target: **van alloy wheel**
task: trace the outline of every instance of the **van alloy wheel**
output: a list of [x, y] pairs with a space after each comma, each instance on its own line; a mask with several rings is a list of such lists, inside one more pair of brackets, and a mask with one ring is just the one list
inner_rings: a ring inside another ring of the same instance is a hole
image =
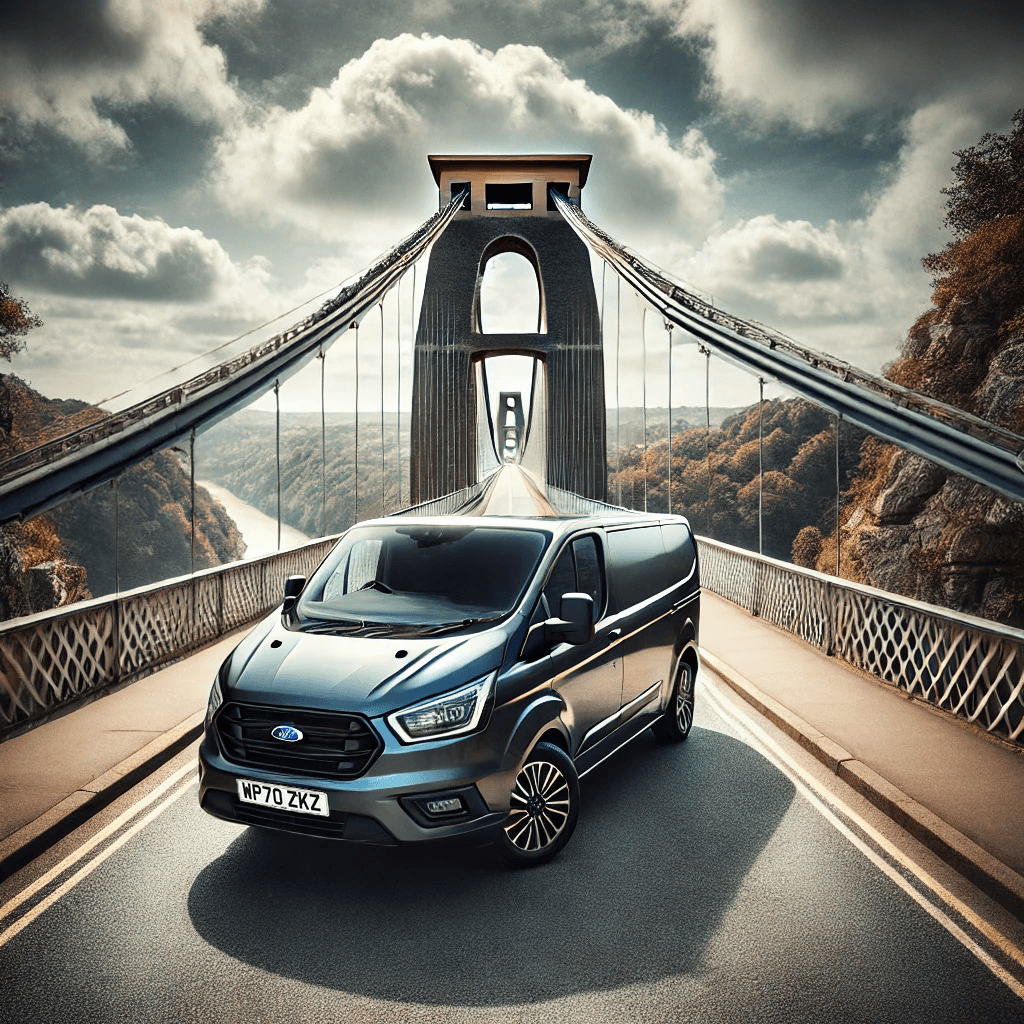
[[652, 728], [657, 739], [664, 743], [677, 743], [686, 739], [692, 726], [694, 705], [694, 670], [688, 661], [681, 661], [677, 670], [676, 680], [669, 706], [666, 710], [664, 716], [657, 721]]
[[575, 827], [579, 808], [579, 782], [572, 761], [561, 749], [551, 743], [539, 742], [517, 775], [511, 797], [511, 807], [509, 817], [498, 839], [499, 851], [512, 863], [524, 866], [542, 863], [556, 855], [567, 842]]

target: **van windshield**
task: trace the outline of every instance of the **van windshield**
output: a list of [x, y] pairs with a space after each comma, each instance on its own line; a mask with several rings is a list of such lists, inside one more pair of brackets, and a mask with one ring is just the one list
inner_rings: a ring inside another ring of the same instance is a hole
[[406, 522], [401, 525], [357, 527], [350, 530], [312, 577], [297, 608], [301, 628], [367, 633], [387, 626], [386, 633], [440, 632], [500, 618], [514, 610], [550, 538], [546, 532], [477, 526]]

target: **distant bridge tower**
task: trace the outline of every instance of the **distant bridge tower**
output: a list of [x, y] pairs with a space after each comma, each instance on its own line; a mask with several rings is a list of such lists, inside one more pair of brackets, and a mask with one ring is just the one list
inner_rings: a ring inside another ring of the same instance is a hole
[[495, 413], [494, 434], [500, 456], [507, 460], [520, 461], [526, 433], [524, 409], [521, 392], [501, 392], [497, 409]]
[[[534, 397], [546, 403], [547, 438], [531, 437], [531, 444], [545, 443], [548, 483], [602, 501], [606, 494], [605, 399], [601, 329], [588, 249], [558, 212], [547, 192], [551, 186], [577, 205], [590, 168], [591, 155], [429, 156], [442, 207], [468, 185], [471, 197], [433, 246], [429, 260], [415, 348], [411, 435], [411, 497], [414, 504], [474, 483], [477, 475], [477, 399], [473, 361], [492, 355], [528, 355], [545, 362], [546, 393]], [[489, 259], [511, 251], [528, 259], [537, 274], [539, 311], [536, 334], [486, 334], [481, 331], [480, 294], [484, 270]]]

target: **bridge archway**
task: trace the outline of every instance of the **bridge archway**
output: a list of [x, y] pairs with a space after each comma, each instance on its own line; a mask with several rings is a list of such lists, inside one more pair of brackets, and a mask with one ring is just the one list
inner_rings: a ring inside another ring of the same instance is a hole
[[[604, 365], [598, 308], [588, 249], [559, 213], [522, 217], [503, 210], [500, 215], [465, 212], [455, 218], [433, 245], [429, 259], [416, 339], [410, 453], [410, 493], [413, 502], [422, 502], [465, 487], [477, 481], [479, 445], [491, 443], [477, 434], [482, 396], [478, 396], [474, 361], [491, 355], [522, 354], [543, 360], [544, 403], [543, 463], [547, 481], [559, 488], [602, 501], [606, 495], [606, 459]], [[489, 260], [508, 251], [524, 256], [535, 270], [540, 298], [539, 329], [532, 333], [482, 333], [480, 329], [480, 290], [482, 271]], [[542, 439], [531, 429], [533, 445]]]
[[[473, 332], [481, 334], [508, 333], [547, 334], [547, 319], [544, 282], [536, 249], [525, 239], [514, 235], [505, 235], [490, 242], [481, 255], [474, 292], [473, 311]], [[520, 310], [526, 313], [526, 317], [517, 317], [518, 325], [533, 321], [528, 331], [496, 331], [491, 329], [495, 316], [484, 315], [492, 311], [493, 296], [486, 296], [488, 300], [485, 304], [485, 283], [488, 266], [496, 266], [491, 261], [498, 261], [507, 256], [514, 257], [512, 286], [517, 290], [528, 287], [522, 271], [526, 269], [516, 265], [523, 260], [532, 268], [536, 290], [534, 303], [531, 288], [530, 294], [517, 296], [521, 301]], [[531, 309], [537, 310], [535, 318], [528, 315]]]

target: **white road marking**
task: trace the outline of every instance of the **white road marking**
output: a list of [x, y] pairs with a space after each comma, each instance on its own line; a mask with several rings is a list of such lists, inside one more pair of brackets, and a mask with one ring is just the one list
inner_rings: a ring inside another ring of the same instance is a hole
[[[14, 937], [85, 878], [133, 836], [162, 813], [195, 785], [197, 781], [194, 777], [177, 790], [83, 866], [61, 885], [0, 934], [0, 948]], [[195, 765], [189, 765], [176, 773], [150, 794], [123, 814], [72, 854], [11, 900], [0, 909], [0, 920], [7, 915], [80, 860], [147, 806], [162, 795], [186, 774], [195, 774]]]
[[836, 816], [820, 797], [835, 805], [875, 844], [917, 878], [943, 902], [966, 920], [1017, 965], [1024, 969], [1024, 954], [1006, 937], [948, 890], [922, 867], [911, 860], [835, 794], [828, 791], [801, 767], [746, 713], [725, 703], [720, 691], [709, 681], [706, 669], [702, 674], [704, 689], [716, 712], [741, 732], [747, 734], [762, 754], [793, 781], [797, 789], [812, 806], [873, 863], [910, 896], [1019, 997], [1024, 998], [1024, 986], [940, 908], [928, 900], [891, 865]]

